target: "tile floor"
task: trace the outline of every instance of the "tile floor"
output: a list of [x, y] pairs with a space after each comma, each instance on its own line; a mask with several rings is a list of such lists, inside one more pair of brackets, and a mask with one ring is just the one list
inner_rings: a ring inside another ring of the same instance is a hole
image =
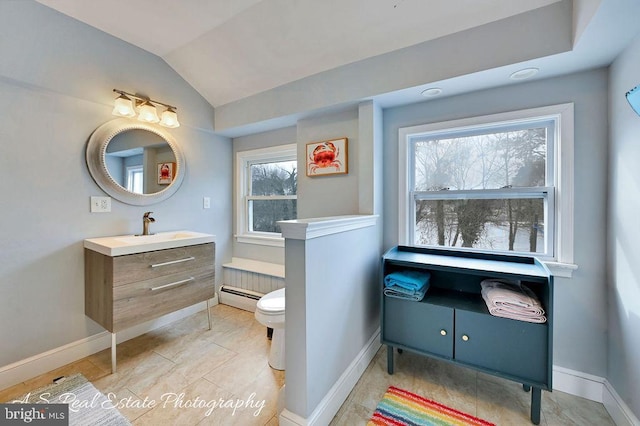
[[[52, 378], [82, 372], [103, 394], [113, 392], [117, 401], [143, 402], [145, 397], [158, 403], [156, 407], [127, 407], [119, 410], [135, 425], [262, 425], [277, 426], [277, 394], [285, 379], [284, 373], [273, 370], [267, 364], [269, 345], [264, 327], [256, 322], [252, 313], [222, 305], [212, 306], [213, 328], [208, 331], [206, 315], [202, 312], [118, 345], [118, 372], [110, 375], [110, 351], [106, 350], [4, 390], [0, 390], [0, 401], [7, 401], [51, 382]], [[365, 425], [388, 386], [392, 384], [501, 425], [529, 425], [529, 396], [520, 385], [450, 364], [406, 352], [396, 358], [396, 373], [390, 377], [386, 372], [386, 350], [383, 346], [333, 420], [332, 425]], [[541, 425], [615, 425], [601, 404], [556, 391], [552, 393], [543, 392]], [[189, 402], [202, 401], [221, 401], [251, 400], [254, 408], [238, 410], [232, 416], [233, 408], [202, 408], [184, 407]], [[166, 394], [177, 399], [182, 392], [182, 409], [177, 401], [166, 402]], [[258, 408], [264, 399], [264, 407]]]
[[[399, 387], [502, 426], [530, 425], [530, 393], [523, 392], [522, 385], [442, 361], [428, 358], [407, 352], [395, 356], [395, 371], [393, 375], [387, 375], [386, 346], [383, 346], [369, 366], [331, 423], [333, 426], [352, 425], [364, 425], [375, 409], [378, 402], [383, 396], [388, 386], [393, 385]], [[615, 425], [602, 404], [557, 391], [551, 392], [543, 391], [541, 420], [539, 425], [556, 426], [565, 425], [586, 426], [590, 425], [597, 426]]]

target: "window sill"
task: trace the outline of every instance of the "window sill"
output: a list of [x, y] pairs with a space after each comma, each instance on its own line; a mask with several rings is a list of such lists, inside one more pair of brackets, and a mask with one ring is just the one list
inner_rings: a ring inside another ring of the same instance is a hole
[[259, 245], [275, 247], [284, 247], [284, 238], [280, 237], [259, 236], [255, 235], [250, 235], [245, 234], [241, 235], [235, 235], [237, 243], [242, 243]]
[[554, 277], [571, 278], [574, 271], [578, 269], [578, 265], [569, 263], [564, 263], [552, 261], [542, 261], [547, 267], [551, 273]]
[[285, 272], [284, 265], [267, 262], [259, 261], [251, 259], [232, 257], [231, 262], [223, 264], [223, 268], [233, 269], [265, 275], [273, 277], [285, 278]]

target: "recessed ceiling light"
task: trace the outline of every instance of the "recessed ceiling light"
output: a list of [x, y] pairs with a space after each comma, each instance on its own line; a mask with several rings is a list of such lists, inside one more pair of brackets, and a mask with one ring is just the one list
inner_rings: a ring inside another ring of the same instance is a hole
[[442, 93], [442, 89], [441, 88], [437, 88], [433, 87], [435, 88], [428, 88], [424, 90], [421, 92], [422, 96], [427, 97], [433, 97], [441, 94]]
[[509, 78], [513, 80], [522, 80], [527, 79], [534, 76], [535, 75], [539, 72], [539, 68], [526, 68], [517, 71], [511, 74]]

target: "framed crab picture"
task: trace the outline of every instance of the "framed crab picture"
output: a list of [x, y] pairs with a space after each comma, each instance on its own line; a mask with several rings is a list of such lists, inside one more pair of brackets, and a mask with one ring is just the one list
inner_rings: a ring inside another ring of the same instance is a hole
[[308, 143], [306, 146], [306, 175], [311, 177], [338, 174], [348, 174], [348, 140], [346, 137], [338, 139], [319, 142]]
[[170, 184], [173, 180], [175, 172], [176, 164], [175, 162], [169, 162], [165, 163], [158, 163], [157, 168], [158, 168], [157, 181], [157, 185], [166, 185]]

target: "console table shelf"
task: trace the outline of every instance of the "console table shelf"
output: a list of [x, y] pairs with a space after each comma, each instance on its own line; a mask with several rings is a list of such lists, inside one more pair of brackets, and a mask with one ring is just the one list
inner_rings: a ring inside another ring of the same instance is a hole
[[[552, 390], [552, 348], [553, 278], [544, 264], [532, 257], [483, 254], [452, 250], [442, 250], [399, 246], [391, 249], [382, 257], [382, 277], [397, 271], [416, 270], [430, 272], [430, 286], [424, 299], [418, 302], [383, 296], [381, 321], [382, 343], [388, 346], [388, 373], [393, 374], [394, 348], [403, 349], [451, 362], [521, 383], [526, 391], [532, 389], [531, 420], [536, 425], [540, 420], [541, 390]], [[481, 281], [490, 278], [505, 279], [519, 283], [535, 293], [545, 310], [547, 321], [541, 324], [499, 317], [491, 315], [481, 295]]]

